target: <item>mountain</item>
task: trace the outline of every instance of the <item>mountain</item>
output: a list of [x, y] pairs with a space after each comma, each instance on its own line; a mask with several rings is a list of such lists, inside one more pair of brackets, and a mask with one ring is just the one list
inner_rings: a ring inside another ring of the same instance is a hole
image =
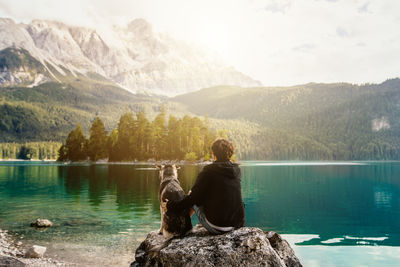
[[161, 104], [166, 107], [167, 113], [180, 117], [186, 115], [208, 116], [213, 129], [225, 129], [236, 148], [237, 159], [280, 160], [400, 160], [400, 79], [388, 80], [380, 84], [355, 85], [346, 83], [326, 84], [313, 83], [289, 87], [261, 87], [247, 88], [223, 86], [209, 88], [172, 98], [132, 94], [100, 76], [90, 75], [80, 75], [76, 77], [67, 72], [69, 78], [62, 82], [47, 82], [31, 88], [11, 86], [0, 89], [0, 142], [50, 141], [64, 141], [68, 133], [80, 122], [86, 134], [93, 120], [97, 115], [104, 121], [108, 130], [115, 128], [121, 115], [128, 111], [137, 112], [143, 110], [148, 114], [149, 119], [153, 119], [155, 114], [159, 112]]
[[[218, 119], [231, 119], [250, 122], [260, 127], [257, 131], [248, 131], [247, 136], [237, 143], [246, 142], [250, 144], [241, 151], [246, 158], [265, 159], [400, 159], [400, 79], [392, 79], [379, 84], [354, 85], [345, 83], [325, 84], [312, 83], [289, 87], [266, 87], [246, 88], [222, 86], [203, 89], [199, 91], [183, 95], [177, 96], [171, 100], [186, 106], [188, 111], [198, 115], [206, 115]], [[246, 133], [246, 129], [242, 129], [236, 136]]]
[[4, 86], [12, 86], [16, 85], [32, 87], [48, 81], [50, 81], [49, 74], [45, 67], [40, 62], [30, 55], [28, 51], [24, 49], [12, 47], [10, 47], [0, 51], [0, 84]]
[[97, 116], [101, 117], [108, 129], [115, 127], [121, 115], [127, 111], [152, 110], [158, 110], [163, 97], [153, 96], [139, 94], [133, 94], [122, 88], [113, 82], [95, 73], [88, 73], [84, 74], [72, 73], [67, 69], [60, 67], [61, 74], [54, 66], [43, 64], [30, 55], [28, 51], [22, 48], [10, 47], [0, 51], [0, 81], [3, 86], [0, 90], [0, 142], [52, 141], [63, 141], [70, 130], [80, 123], [83, 129], [87, 131], [91, 122]]
[[[74, 76], [95, 73], [119, 85], [132, 92], [159, 94], [172, 96], [197, 90], [206, 87], [218, 85], [261, 86], [259, 82], [222, 63], [219, 59], [207, 52], [181, 41], [177, 41], [166, 35], [154, 31], [149, 23], [142, 19], [135, 19], [125, 27], [113, 27], [111, 31], [102, 35], [93, 29], [71, 26], [55, 21], [35, 20], [28, 24], [16, 23], [12, 20], [1, 18], [0, 23], [0, 50], [9, 48], [24, 49], [33, 58], [43, 65], [47, 73], [46, 79], [56, 81], [60, 78], [58, 74], [67, 75], [66, 71]], [[27, 76], [26, 72], [20, 73], [9, 73], [3, 67], [0, 82], [3, 86], [19, 84], [25, 85], [27, 80], [21, 76]], [[35, 80], [29, 77], [33, 84]]]
[[[114, 27], [111, 35], [101, 35], [92, 29], [69, 26], [59, 22], [35, 21], [29, 24], [18, 24], [8, 19], [0, 19], [0, 142], [51, 141], [63, 141], [68, 133], [80, 122], [86, 134], [93, 119], [98, 116], [103, 120], [108, 130], [115, 128], [121, 115], [129, 111], [136, 112], [145, 110], [151, 120], [164, 104], [168, 113], [176, 116], [189, 115], [208, 116], [213, 128], [227, 130], [237, 149], [237, 158], [242, 159], [287, 160], [357, 160], [400, 159], [400, 79], [392, 79], [379, 84], [356, 85], [345, 83], [322, 84], [312, 83], [288, 87], [261, 87], [259, 83], [224, 65], [208, 54], [184, 43], [176, 41], [165, 35], [154, 32], [150, 24], [143, 20], [135, 20], [125, 27]], [[237, 85], [210, 86], [229, 83]], [[176, 95], [170, 98], [162, 95]], [[201, 87], [206, 89], [192, 91]]]

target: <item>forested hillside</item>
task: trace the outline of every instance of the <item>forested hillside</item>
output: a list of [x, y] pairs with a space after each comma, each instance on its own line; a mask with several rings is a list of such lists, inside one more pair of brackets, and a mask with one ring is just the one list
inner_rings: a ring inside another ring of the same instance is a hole
[[[49, 141], [64, 142], [68, 134], [80, 122], [83, 134], [88, 135], [91, 123], [98, 117], [103, 121], [108, 134], [116, 127], [121, 116], [126, 113], [132, 112], [134, 116], [141, 112], [145, 112], [150, 122], [160, 111], [161, 106], [165, 107], [167, 116], [172, 115], [179, 119], [187, 115], [191, 116], [198, 115], [202, 121], [208, 114], [211, 130], [225, 129], [237, 148], [237, 159], [291, 160], [332, 159], [336, 160], [359, 159], [400, 159], [400, 79], [389, 80], [381, 84], [354, 85], [345, 83], [331, 84], [317, 84], [313, 83], [290, 87], [269, 87], [247, 88], [224, 86], [209, 88], [173, 98], [145, 95], [133, 94], [123, 89], [118, 85], [97, 74], [78, 75], [65, 69], [63, 75], [51, 68], [52, 76], [37, 62], [32, 59], [22, 50], [12, 50], [3, 52], [2, 67], [18, 69], [24, 67], [24, 74], [33, 68], [51, 77], [38, 86], [7, 86], [0, 88], [0, 142], [15, 142], [19, 143]], [[33, 76], [28, 80], [32, 82]]]
[[198, 115], [206, 115], [220, 119], [238, 119], [251, 122], [259, 125], [260, 129], [255, 133], [248, 134], [251, 138], [251, 145], [242, 148], [242, 152], [245, 158], [264, 159], [400, 159], [400, 79], [393, 79], [380, 84], [353, 85], [344, 83], [332, 84], [317, 84], [313, 83], [290, 87], [267, 87], [259, 88], [217, 87], [204, 89], [196, 92], [176, 97], [172, 100], [186, 105], [188, 110]]
[[160, 98], [141, 95], [134, 95], [120, 88], [110, 85], [83, 80], [83, 78], [77, 77], [70, 83], [45, 83], [33, 88], [19, 87], [0, 88], [0, 142], [49, 141], [60, 141], [64, 140], [68, 132], [79, 123], [82, 123], [83, 130], [88, 131], [91, 122], [96, 116], [100, 116], [106, 124], [107, 129], [114, 127], [122, 114], [128, 111], [136, 111], [144, 109], [159, 109], [160, 103]]

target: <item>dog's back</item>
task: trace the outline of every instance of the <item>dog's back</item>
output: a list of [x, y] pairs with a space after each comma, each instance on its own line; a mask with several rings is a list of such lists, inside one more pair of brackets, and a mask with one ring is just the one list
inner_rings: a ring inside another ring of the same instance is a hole
[[[166, 201], [164, 199], [173, 200], [180, 200], [184, 198], [185, 194], [177, 178], [177, 173], [175, 165], [168, 165], [163, 167], [160, 171], [160, 176], [161, 180], [159, 196], [160, 202]], [[185, 210], [177, 214], [168, 211], [162, 215], [162, 222], [161, 231], [165, 237], [183, 235], [193, 228], [192, 227], [190, 216], [190, 209]]]

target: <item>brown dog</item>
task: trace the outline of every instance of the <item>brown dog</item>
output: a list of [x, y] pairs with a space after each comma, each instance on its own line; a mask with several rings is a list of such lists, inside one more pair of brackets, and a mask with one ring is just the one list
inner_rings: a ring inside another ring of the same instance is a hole
[[182, 211], [180, 214], [176, 214], [169, 211], [163, 212], [162, 204], [166, 199], [171, 200], [179, 200], [184, 199], [185, 195], [184, 191], [180, 185], [177, 172], [178, 168], [174, 165], [162, 165], [158, 166], [159, 170], [160, 184], [159, 196], [161, 216], [161, 224], [160, 233], [166, 238], [170, 238], [174, 236], [182, 236], [192, 229], [192, 226], [190, 216], [190, 209]]

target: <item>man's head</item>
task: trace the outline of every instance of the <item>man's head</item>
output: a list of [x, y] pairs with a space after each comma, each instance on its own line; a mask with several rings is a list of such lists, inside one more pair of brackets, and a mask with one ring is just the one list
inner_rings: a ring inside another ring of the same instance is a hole
[[233, 144], [227, 140], [223, 138], [218, 138], [212, 143], [211, 148], [213, 154], [216, 158], [217, 161], [226, 161], [230, 160], [231, 156], [233, 155], [234, 149]]

